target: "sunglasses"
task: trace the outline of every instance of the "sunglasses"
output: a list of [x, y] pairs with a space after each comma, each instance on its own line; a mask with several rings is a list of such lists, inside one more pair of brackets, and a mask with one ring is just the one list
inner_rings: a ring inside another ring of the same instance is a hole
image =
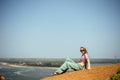
[[85, 50], [80, 50], [81, 52]]

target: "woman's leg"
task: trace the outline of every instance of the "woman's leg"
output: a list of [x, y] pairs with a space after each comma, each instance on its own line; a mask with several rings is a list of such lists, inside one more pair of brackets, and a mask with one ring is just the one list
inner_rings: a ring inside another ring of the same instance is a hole
[[65, 62], [63, 64], [56, 72], [60, 74], [65, 72], [69, 69], [77, 70], [81, 70], [83, 67], [79, 64], [75, 63], [72, 59], [68, 58], [67, 58]]

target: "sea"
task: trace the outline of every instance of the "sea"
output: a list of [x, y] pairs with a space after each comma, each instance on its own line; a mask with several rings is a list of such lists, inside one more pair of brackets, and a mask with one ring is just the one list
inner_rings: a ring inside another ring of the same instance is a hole
[[2, 67], [0, 70], [0, 74], [4, 75], [5, 79], [8, 80], [39, 80], [43, 78], [51, 76], [51, 74], [57, 69], [53, 68], [46, 68], [42, 67], [38, 68], [34, 67], [36, 68], [32, 67], [26, 67], [24, 68], [20, 67], [22, 68], [18, 67], [20, 68], [12, 67]]
[[[30, 66], [20, 67], [16, 67], [5, 65], [1, 65], [0, 63], [0, 74], [4, 75], [5, 79], [6, 80], [40, 80], [47, 77], [51, 76], [53, 72], [54, 72], [60, 67], [58, 66], [59, 67], [54, 66], [56, 67], [52, 66], [51, 67], [49, 66]], [[117, 61], [113, 62], [109, 62], [111, 61], [105, 62], [101, 61], [103, 62], [97, 62], [93, 61], [92, 63], [91, 61], [91, 66], [93, 66], [105, 65], [117, 63], [120, 61], [116, 62]], [[56, 60], [54, 59], [55, 60], [50, 60], [52, 61]], [[13, 59], [12, 60], [14, 63]], [[100, 61], [102, 60], [97, 60]], [[3, 60], [2, 61], [3, 63]]]

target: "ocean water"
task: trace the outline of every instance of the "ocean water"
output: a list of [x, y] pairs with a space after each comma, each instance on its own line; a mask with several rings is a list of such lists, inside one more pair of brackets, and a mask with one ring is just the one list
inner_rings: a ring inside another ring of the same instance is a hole
[[29, 67], [27, 68], [20, 68], [6, 67], [4, 69], [4, 67], [0, 69], [0, 74], [3, 74], [5, 76], [6, 80], [39, 80], [46, 77], [51, 76], [51, 74], [57, 69], [55, 68], [40, 68], [42, 67], [38, 68]]

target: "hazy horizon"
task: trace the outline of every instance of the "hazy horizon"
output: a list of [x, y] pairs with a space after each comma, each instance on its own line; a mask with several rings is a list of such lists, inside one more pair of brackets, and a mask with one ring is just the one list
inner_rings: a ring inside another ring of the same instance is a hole
[[90, 58], [115, 58], [119, 59], [120, 57], [120, 24], [120, 1], [118, 0], [0, 0], [0, 58], [65, 58], [69, 57], [73, 58], [77, 58], [81, 57], [81, 53], [79, 52], [79, 48], [82, 46], [86, 48], [87, 48]]

